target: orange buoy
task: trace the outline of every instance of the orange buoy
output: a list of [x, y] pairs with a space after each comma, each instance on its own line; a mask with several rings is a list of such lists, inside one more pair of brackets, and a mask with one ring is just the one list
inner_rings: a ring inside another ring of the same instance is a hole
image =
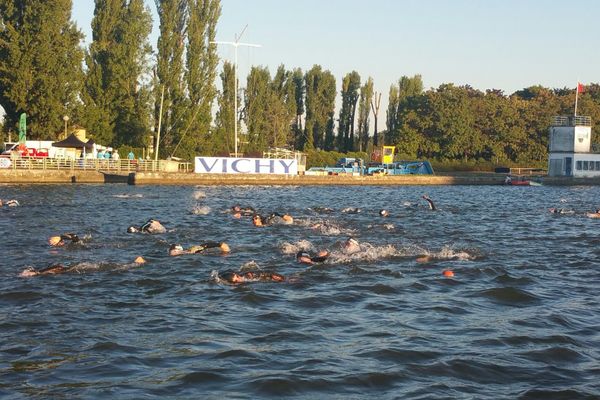
[[452, 270], [444, 270], [443, 273], [444, 276], [447, 277], [454, 277], [454, 274]]

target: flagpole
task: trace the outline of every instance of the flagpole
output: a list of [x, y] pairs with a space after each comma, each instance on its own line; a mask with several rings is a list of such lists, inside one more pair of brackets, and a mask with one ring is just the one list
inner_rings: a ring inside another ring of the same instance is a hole
[[575, 105], [574, 114], [575, 118], [577, 115], [577, 107], [578, 101], [579, 85], [580, 85], [579, 82], [577, 82], [576, 91]]

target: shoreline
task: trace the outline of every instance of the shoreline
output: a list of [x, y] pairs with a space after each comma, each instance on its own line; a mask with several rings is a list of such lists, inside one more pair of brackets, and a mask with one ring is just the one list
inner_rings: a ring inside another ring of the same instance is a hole
[[[229, 174], [207, 174], [164, 172], [137, 172], [117, 174], [111, 172], [76, 170], [0, 170], [0, 184], [63, 184], [67, 183], [82, 184], [94, 184], [117, 183], [133, 185], [264, 185], [283, 186], [297, 185], [316, 186], [355, 185], [385, 186], [430, 185], [503, 185], [506, 174], [488, 173], [483, 172], [477, 173], [460, 172], [437, 175], [358, 176], [330, 175], [326, 176], [289, 175]], [[537, 177], [544, 185], [553, 186], [600, 185], [600, 178]]]

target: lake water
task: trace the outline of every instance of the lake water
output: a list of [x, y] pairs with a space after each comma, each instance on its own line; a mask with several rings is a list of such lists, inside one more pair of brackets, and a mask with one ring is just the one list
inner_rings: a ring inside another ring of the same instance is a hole
[[[22, 207], [0, 208], [2, 266], [0, 272], [0, 398], [254, 399], [258, 398], [405, 399], [600, 399], [600, 220], [587, 218], [584, 214], [600, 206], [600, 187], [514, 187], [490, 186], [390, 187], [216, 187], [94, 185], [0, 186], [0, 199], [18, 198]], [[286, 275], [292, 282], [224, 285], [211, 278], [213, 272], [239, 268], [271, 270]], [[249, 218], [235, 219], [226, 211], [234, 204], [251, 206], [264, 213], [285, 211], [295, 216], [295, 224], [255, 228]], [[168, 257], [171, 242], [187, 247], [208, 240], [226, 241], [233, 251], [228, 255], [208, 254]], [[329, 249], [332, 255], [325, 263], [306, 268], [295, 261], [295, 252], [301, 249]], [[52, 276], [18, 277], [26, 267], [42, 268], [56, 262], [75, 267], [73, 273]], [[166, 235], [126, 234], [128, 225], [140, 225], [153, 216], [168, 228]], [[49, 236], [72, 231], [84, 238], [83, 243], [52, 249], [46, 242]], [[361, 252], [347, 255], [336, 244], [351, 235], [360, 241]], [[549, 206], [576, 210], [574, 215], [549, 214]], [[431, 212], [421, 196], [427, 192], [439, 209]], [[361, 214], [341, 213], [345, 207], [361, 207]], [[149, 261], [141, 267], [131, 261], [140, 254]], [[387, 219], [377, 214], [383, 207], [391, 212]], [[314, 212], [315, 207], [330, 207], [332, 212]], [[453, 279], [442, 275], [447, 268], [455, 272]], [[427, 254], [429, 262], [416, 261]]]

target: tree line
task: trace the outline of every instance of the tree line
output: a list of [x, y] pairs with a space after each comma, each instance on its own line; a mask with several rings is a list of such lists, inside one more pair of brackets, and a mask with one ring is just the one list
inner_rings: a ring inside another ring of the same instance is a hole
[[[362, 78], [355, 70], [345, 74], [338, 85], [335, 75], [318, 64], [306, 71], [281, 65], [273, 74], [264, 66], [253, 66], [245, 79], [244, 89], [235, 93], [235, 66], [225, 60], [220, 68], [214, 40], [221, 9], [220, 0], [155, 0], [160, 31], [155, 54], [149, 41], [152, 23], [151, 13], [142, 0], [96, 0], [92, 25], [92, 40], [86, 48], [81, 45], [84, 36], [71, 18], [72, 0], [0, 0], [0, 104], [5, 112], [3, 132], [15, 131], [21, 112], [28, 114], [28, 136], [37, 139], [58, 139], [63, 131], [63, 116], [84, 127], [96, 142], [113, 146], [145, 147], [160, 139], [160, 157], [173, 156], [189, 159], [196, 155], [223, 155], [233, 153], [235, 146], [234, 123], [241, 125], [238, 144], [241, 152], [257, 155], [270, 147], [283, 147], [304, 151], [371, 152], [382, 145], [395, 145], [401, 157], [467, 161], [484, 160], [499, 163], [530, 163], [547, 158], [548, 130], [552, 116], [573, 114], [574, 89], [554, 89], [532, 86], [508, 95], [499, 90], [482, 91], [449, 83], [425, 91], [421, 76], [403, 76], [389, 88], [387, 110], [379, 110], [382, 94], [375, 91], [373, 77]], [[580, 96], [578, 113], [600, 120], [600, 84], [590, 84]], [[378, 131], [378, 121], [384, 120], [387, 128]], [[594, 142], [600, 141], [595, 127]], [[341, 100], [336, 111], [338, 91]]]

